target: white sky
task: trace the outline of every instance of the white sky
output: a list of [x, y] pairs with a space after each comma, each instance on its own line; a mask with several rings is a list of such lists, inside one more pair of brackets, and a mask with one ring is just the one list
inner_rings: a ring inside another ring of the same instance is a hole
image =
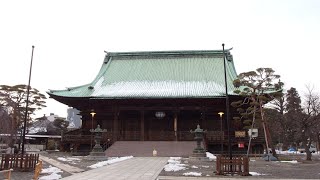
[[[233, 47], [232, 53], [234, 57], [235, 65], [238, 73], [254, 70], [260, 67], [271, 67], [280, 75], [287, 88], [296, 87], [302, 97], [306, 84], [313, 85], [317, 91], [320, 85], [318, 78], [318, 50], [320, 39], [320, 0], [243, 0], [203, 1], [171, 0], [151, 1], [131, 0], [125, 1], [117, 0], [103, 1], [57, 0], [53, 1], [37, 0], [23, 1], [12, 0], [0, 2], [0, 84], [14, 85], [28, 83], [28, 79], [32, 45], [35, 45], [31, 85], [44, 93], [50, 89], [62, 89], [69, 87], [81, 85], [91, 82], [97, 74], [105, 55], [104, 51], [150, 51], [173, 50], [209, 50], [222, 49], [221, 44], [225, 43], [227, 48]], [[47, 107], [37, 114], [41, 116], [52, 112], [61, 116], [66, 116], [66, 106], [50, 98], [47, 102]]]

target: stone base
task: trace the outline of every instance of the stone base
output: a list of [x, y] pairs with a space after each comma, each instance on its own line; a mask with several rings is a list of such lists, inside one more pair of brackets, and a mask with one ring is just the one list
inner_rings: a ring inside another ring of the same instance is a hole
[[100, 152], [93, 151], [92, 153], [91, 151], [89, 155], [84, 158], [87, 160], [98, 160], [102, 161], [104, 160], [108, 160], [108, 158], [105, 153], [106, 152], [98, 151]]
[[189, 159], [192, 160], [205, 161], [212, 161], [208, 158], [210, 157], [200, 157], [190, 156]]
[[101, 157], [106, 156], [105, 152], [91, 152], [90, 151], [89, 156], [103, 156]]
[[108, 157], [106, 156], [94, 156], [88, 155], [90, 156], [86, 156], [84, 159], [88, 160], [97, 161], [104, 161], [108, 160]]
[[193, 152], [191, 156], [192, 157], [206, 157], [206, 152]]
[[206, 157], [206, 153], [204, 152], [193, 152], [193, 154], [188, 158], [191, 160], [195, 160], [206, 161], [210, 161], [209, 157]]

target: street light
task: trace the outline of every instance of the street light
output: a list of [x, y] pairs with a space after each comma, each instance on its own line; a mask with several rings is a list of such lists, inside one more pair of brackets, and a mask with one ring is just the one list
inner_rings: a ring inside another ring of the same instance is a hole
[[220, 139], [221, 145], [221, 155], [223, 152], [223, 139], [224, 135], [223, 131], [222, 118], [224, 113], [222, 112], [217, 113], [220, 115], [220, 127], [221, 135]]
[[26, 128], [27, 122], [28, 110], [29, 96], [30, 90], [30, 86], [32, 70], [33, 56], [34, 50], [34, 46], [32, 46], [31, 62], [30, 64], [29, 77], [27, 89], [27, 97], [26, 102], [25, 113], [23, 125], [23, 130], [22, 134], [23, 132], [22, 139], [22, 154], [26, 153], [25, 152], [24, 148], [25, 144], [25, 140]]
[[224, 73], [225, 88], [226, 104], [226, 120], [227, 124], [228, 140], [228, 148], [229, 158], [232, 159], [231, 141], [230, 134], [230, 119], [229, 115], [230, 117], [229, 110], [229, 101], [228, 90], [227, 81], [226, 62], [227, 64], [225, 56], [224, 44], [222, 44], [223, 50], [223, 57]]
[[[93, 120], [96, 113], [93, 111], [89, 114], [91, 114], [91, 128], [93, 131]], [[91, 132], [91, 147], [89, 148], [92, 148], [93, 142], [92, 135], [93, 137], [93, 132]]]

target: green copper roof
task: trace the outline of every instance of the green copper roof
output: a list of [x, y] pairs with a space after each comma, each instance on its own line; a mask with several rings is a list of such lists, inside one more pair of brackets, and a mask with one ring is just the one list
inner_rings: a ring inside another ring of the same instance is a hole
[[[70, 88], [66, 90], [51, 90], [47, 93], [54, 96], [71, 97], [80, 97], [103, 98], [115, 99], [118, 98], [201, 98], [225, 96], [223, 54], [221, 50], [219, 51], [173, 51], [163, 52], [136, 52], [108, 53], [105, 58], [99, 73], [91, 83], [86, 85]], [[226, 51], [227, 67], [227, 75], [228, 93], [232, 95], [235, 89], [232, 82], [237, 76], [233, 63], [232, 56], [228, 50]]]

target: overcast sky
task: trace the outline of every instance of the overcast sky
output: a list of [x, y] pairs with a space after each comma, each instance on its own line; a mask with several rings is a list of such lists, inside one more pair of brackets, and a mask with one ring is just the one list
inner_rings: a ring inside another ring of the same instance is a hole
[[[238, 73], [254, 70], [260, 67], [269, 67], [274, 69], [281, 77], [287, 88], [296, 87], [301, 97], [306, 90], [305, 85], [313, 85], [317, 92], [320, 86], [319, 75], [319, 59], [318, 55], [320, 38], [320, 0], [236, 0], [204, 1], [170, 0], [152, 1], [128, 0], [100, 1], [61, 0], [50, 1], [40, 0], [0, 1], [0, 78], [0, 84], [14, 85], [28, 83], [28, 79], [32, 45], [35, 45], [31, 85], [44, 93], [50, 89], [62, 89], [69, 87], [81, 85], [91, 82], [97, 74], [104, 59], [105, 51], [113, 52], [130, 51], [196, 50], [211, 50], [222, 49], [221, 44], [225, 43], [226, 48], [234, 47], [232, 51], [236, 68]], [[51, 112], [66, 117], [66, 106], [50, 98], [47, 102], [48, 107], [36, 114], [40, 116]]]

